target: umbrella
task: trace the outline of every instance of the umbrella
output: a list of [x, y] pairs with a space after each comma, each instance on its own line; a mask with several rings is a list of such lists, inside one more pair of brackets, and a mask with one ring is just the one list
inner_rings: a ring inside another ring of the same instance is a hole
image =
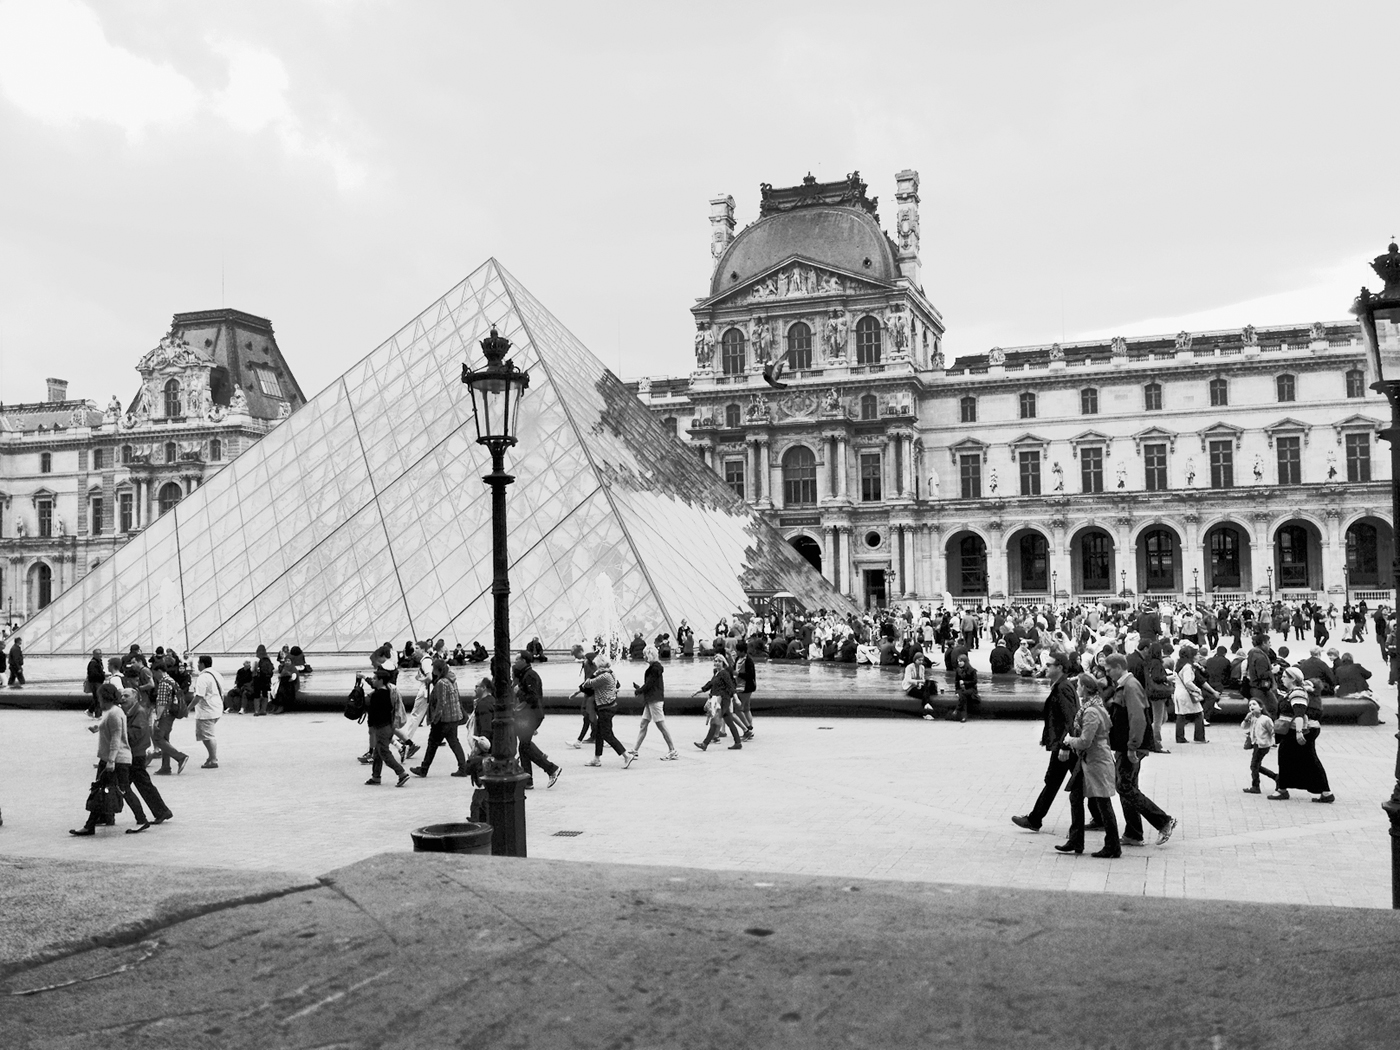
[[796, 595], [790, 592], [784, 591], [774, 592], [772, 596], [773, 599], [796, 599]]

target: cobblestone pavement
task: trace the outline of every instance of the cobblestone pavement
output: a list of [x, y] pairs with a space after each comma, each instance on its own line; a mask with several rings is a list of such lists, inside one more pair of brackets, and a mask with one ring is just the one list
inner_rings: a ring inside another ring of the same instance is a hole
[[[592, 753], [570, 747], [578, 721], [551, 715], [537, 742], [566, 769], [558, 787], [528, 793], [529, 850], [537, 857], [1231, 900], [1276, 900], [1286, 884], [1293, 899], [1320, 905], [1390, 907], [1388, 826], [1379, 804], [1393, 787], [1395, 705], [1387, 698], [1379, 727], [1328, 726], [1318, 744], [1338, 801], [1330, 806], [1245, 795], [1248, 757], [1235, 724], [1217, 724], [1207, 745], [1184, 744], [1144, 762], [1143, 788], [1181, 823], [1170, 845], [1134, 850], [1112, 862], [1055, 853], [1069, 822], [1067, 801], [1058, 801], [1040, 835], [1023, 832], [1008, 819], [1030, 809], [1044, 770], [1038, 723], [772, 718], [757, 723], [757, 740], [732, 753], [721, 744], [699, 753], [700, 719], [669, 719], [681, 761], [658, 762], [663, 749], [655, 728], [629, 770], [609, 750], [600, 769], [584, 766]], [[92, 839], [71, 838], [66, 829], [79, 826], [96, 744], [85, 715], [75, 712], [0, 710], [0, 726], [13, 758], [0, 774], [0, 854], [316, 874], [386, 850], [408, 850], [413, 826], [465, 818], [471, 782], [450, 777], [452, 755], [440, 751], [429, 779], [365, 787], [364, 729], [333, 715], [227, 716], [219, 723], [220, 770], [204, 770], [191, 719], [177, 724], [174, 743], [194, 756], [184, 775], [154, 778], [177, 816], [142, 835], [122, 835], [131, 815]], [[618, 717], [617, 734], [630, 747], [638, 719]]]

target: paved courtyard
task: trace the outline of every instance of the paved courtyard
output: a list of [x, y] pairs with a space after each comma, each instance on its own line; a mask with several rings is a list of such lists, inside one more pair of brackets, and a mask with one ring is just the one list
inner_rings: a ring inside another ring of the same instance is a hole
[[[1144, 762], [1143, 788], [1181, 823], [1170, 845], [1133, 850], [1114, 862], [1058, 855], [1053, 849], [1068, 827], [1068, 801], [1058, 802], [1040, 835], [1020, 831], [1008, 818], [1030, 808], [1045, 765], [1036, 722], [770, 718], [757, 723], [757, 740], [735, 753], [716, 746], [703, 755], [690, 744], [702, 733], [699, 718], [671, 718], [682, 761], [660, 762], [661, 742], [654, 730], [630, 771], [609, 751], [601, 769], [584, 766], [591, 753], [568, 747], [579, 725], [574, 718], [549, 717], [538, 740], [566, 770], [557, 788], [528, 793], [529, 850], [534, 857], [1178, 897], [1268, 901], [1286, 884], [1293, 899], [1319, 905], [1389, 908], [1389, 841], [1380, 803], [1393, 787], [1395, 708], [1386, 698], [1379, 727], [1328, 726], [1319, 744], [1338, 802], [1330, 806], [1245, 795], [1247, 757], [1234, 724], [1215, 725], [1208, 745], [1185, 745]], [[408, 851], [411, 827], [465, 817], [470, 782], [450, 777], [451, 753], [440, 753], [430, 777], [400, 788], [364, 786], [364, 729], [333, 714], [304, 714], [262, 719], [227, 715], [219, 725], [221, 769], [203, 771], [196, 756], [181, 777], [155, 778], [176, 815], [174, 822], [134, 837], [120, 833], [130, 814], [94, 839], [72, 839], [66, 829], [79, 825], [96, 744], [85, 715], [76, 712], [0, 710], [0, 724], [14, 761], [0, 777], [0, 852], [4, 855], [317, 874], [384, 851]], [[178, 723], [174, 742], [195, 756], [192, 722]], [[630, 745], [638, 719], [620, 715], [617, 735]]]

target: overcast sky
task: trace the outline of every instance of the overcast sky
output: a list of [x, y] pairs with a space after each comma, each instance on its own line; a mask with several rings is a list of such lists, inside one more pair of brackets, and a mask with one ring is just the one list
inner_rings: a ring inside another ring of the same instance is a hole
[[72, 380], [71, 396], [127, 399], [135, 390], [134, 362], [166, 331], [171, 313], [226, 305], [268, 317], [304, 389], [318, 390], [493, 254], [603, 359], [624, 376], [685, 373], [693, 365], [690, 305], [708, 289], [708, 199], [732, 193], [741, 226], [757, 217], [758, 186], [862, 172], [890, 228], [896, 170], [920, 171], [925, 291], [945, 317], [951, 354], [1080, 337], [1340, 319], [1388, 236], [1400, 230], [1396, 177], [1400, 139], [1389, 126], [1397, 20], [1395, 4], [1296, 3], [600, 3], [164, 2], [158, 0], [0, 0], [0, 399], [41, 400], [49, 374]]

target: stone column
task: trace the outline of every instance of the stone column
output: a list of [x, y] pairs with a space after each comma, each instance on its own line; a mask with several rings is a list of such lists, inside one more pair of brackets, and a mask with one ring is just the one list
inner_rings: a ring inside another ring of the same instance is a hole
[[930, 597], [941, 598], [943, 592], [948, 589], [945, 578], [946, 558], [943, 546], [943, 536], [941, 527], [929, 523], [926, 527], [928, 531], [929, 589]]
[[829, 476], [830, 460], [828, 450], [830, 444], [823, 439], [819, 444], [819, 453], [817, 457], [816, 478], [816, 494], [818, 507], [830, 496], [829, 485]]
[[1343, 583], [1344, 578], [1342, 570], [1345, 563], [1345, 540], [1340, 528], [1341, 512], [1335, 508], [1328, 508], [1325, 515], [1326, 529], [1322, 539], [1322, 567], [1321, 592], [1325, 594], [1330, 586]]
[[770, 448], [768, 439], [764, 437], [759, 441], [758, 452], [760, 464], [761, 499], [764, 506], [771, 508], [773, 504], [771, 493], [771, 479]]
[[1197, 599], [1196, 589], [1198, 585], [1203, 597], [1209, 585], [1207, 577], [1199, 527], [1199, 517], [1193, 512], [1184, 517], [1185, 531], [1183, 539], [1182, 578], [1182, 596], [1193, 602]]
[[838, 531], [836, 526], [829, 525], [822, 528], [825, 535], [825, 549], [823, 561], [823, 577], [837, 589], [840, 589], [839, 568], [839, 546]]
[[838, 452], [836, 468], [837, 484], [837, 497], [842, 500], [848, 500], [848, 478], [849, 466], [848, 443], [845, 434], [840, 434], [836, 438]]
[[1001, 592], [1009, 598], [1007, 575], [1007, 558], [1003, 532], [998, 521], [990, 530], [987, 554], [988, 587], [989, 593]]
[[905, 498], [912, 501], [915, 495], [913, 463], [914, 459], [914, 435], [904, 435], [904, 451], [902, 459], [903, 483], [903, 493]]
[[854, 575], [851, 546], [851, 526], [847, 525], [838, 526], [840, 553], [839, 560], [842, 576], [841, 592], [849, 597], [854, 594], [853, 579]]
[[882, 493], [883, 501], [887, 502], [895, 498], [895, 468], [893, 448], [894, 438], [887, 434], [882, 447]]

